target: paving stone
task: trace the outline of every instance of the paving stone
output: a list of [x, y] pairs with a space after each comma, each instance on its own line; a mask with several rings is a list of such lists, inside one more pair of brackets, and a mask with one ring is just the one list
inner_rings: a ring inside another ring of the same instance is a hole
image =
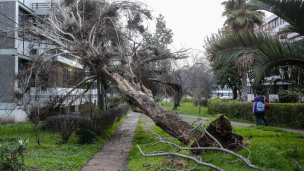
[[108, 152], [103, 151], [99, 152], [92, 156], [94, 157], [91, 157], [95, 159], [100, 158], [108, 158], [112, 159], [119, 158], [128, 158], [129, 153], [125, 152]]
[[109, 140], [105, 142], [102, 148], [96, 153], [92, 157], [82, 169], [81, 167], [81, 171], [125, 171], [128, 163], [128, 159], [130, 148], [132, 147], [132, 143], [138, 119], [140, 115], [139, 113], [132, 112], [127, 119], [126, 119], [109, 139]]

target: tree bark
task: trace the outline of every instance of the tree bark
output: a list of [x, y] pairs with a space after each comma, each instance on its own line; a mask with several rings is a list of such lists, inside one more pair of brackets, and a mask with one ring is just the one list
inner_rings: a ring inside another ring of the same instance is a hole
[[235, 86], [234, 85], [232, 89], [233, 91], [233, 100], [237, 99], [237, 90]]
[[170, 84], [172, 85], [168, 85], [170, 86], [175, 90], [174, 101], [174, 105], [173, 110], [176, 110], [179, 105], [180, 107], [180, 100], [183, 94], [182, 91], [182, 87], [178, 84]]
[[241, 97], [240, 101], [243, 102], [247, 102], [248, 100], [247, 93], [248, 95], [247, 88], [247, 75], [245, 71], [242, 73], [242, 84]]
[[154, 101], [151, 91], [141, 84], [132, 80], [132, 83], [127, 81], [118, 74], [111, 71], [105, 66], [102, 67], [103, 71], [108, 78], [112, 83], [117, 85], [118, 90], [121, 94], [125, 96], [131, 106], [133, 111], [142, 113], [146, 115], [152, 119], [156, 125], [172, 136], [179, 139], [182, 142], [186, 144], [190, 142], [191, 139], [199, 139], [202, 135], [202, 133], [189, 124], [170, 112], [166, 109]]
[[97, 90], [98, 104], [100, 110], [103, 111], [104, 111], [104, 102], [103, 93], [102, 88], [103, 90], [103, 85], [101, 83], [103, 82], [99, 79], [101, 78], [97, 78]]

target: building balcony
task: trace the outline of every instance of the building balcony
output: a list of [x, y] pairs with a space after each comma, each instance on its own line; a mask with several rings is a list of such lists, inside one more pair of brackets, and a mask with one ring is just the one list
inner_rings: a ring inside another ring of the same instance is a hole
[[45, 9], [54, 8], [58, 8], [58, 4], [56, 3], [32, 3], [32, 7], [33, 11], [35, 9]]

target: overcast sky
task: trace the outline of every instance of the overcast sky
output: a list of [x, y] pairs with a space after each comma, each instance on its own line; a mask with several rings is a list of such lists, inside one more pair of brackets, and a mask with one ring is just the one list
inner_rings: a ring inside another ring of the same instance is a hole
[[[202, 46], [204, 41], [204, 37], [212, 33], [216, 33], [218, 29], [222, 27], [226, 17], [222, 17], [222, 13], [225, 7], [220, 4], [225, 0], [190, 0], [186, 1], [178, 0], [138, 0], [145, 3], [153, 10], [153, 16], [157, 16], [161, 13], [164, 17], [168, 28], [172, 29], [174, 34], [173, 41], [171, 49], [177, 50], [183, 47], [186, 48], [191, 48], [200, 50], [204, 50]], [[150, 22], [151, 32], [155, 28], [154, 21]], [[269, 16], [269, 14], [266, 15]]]

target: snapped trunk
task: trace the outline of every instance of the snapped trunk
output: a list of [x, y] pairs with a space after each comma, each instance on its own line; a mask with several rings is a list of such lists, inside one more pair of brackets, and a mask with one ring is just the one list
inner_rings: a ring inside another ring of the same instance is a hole
[[152, 119], [156, 125], [172, 136], [179, 139], [182, 143], [189, 143], [191, 139], [199, 139], [202, 135], [202, 133], [186, 122], [181, 120], [181, 119], [154, 101], [153, 96], [150, 90], [143, 85], [137, 82], [137, 83], [133, 80], [130, 82], [121, 77], [119, 74], [111, 72], [105, 65], [103, 71], [107, 77], [111, 80], [111, 82], [117, 85], [118, 90], [121, 94], [125, 96], [133, 111], [142, 113], [146, 115]]

